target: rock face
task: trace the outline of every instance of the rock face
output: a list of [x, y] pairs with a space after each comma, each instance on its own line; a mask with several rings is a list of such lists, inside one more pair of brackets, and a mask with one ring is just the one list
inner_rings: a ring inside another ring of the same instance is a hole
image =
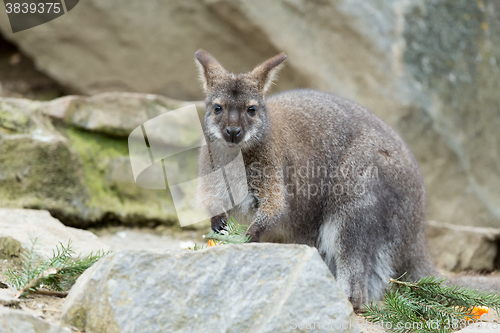
[[479, 271], [484, 270], [490, 271], [500, 268], [500, 229], [488, 228], [481, 228], [465, 226], [460, 226], [432, 221], [428, 221], [426, 228], [428, 242], [431, 255], [438, 266], [449, 271], [475, 270]]
[[8, 209], [0, 208], [0, 252], [3, 249], [8, 253], [0, 253], [0, 258], [10, 256], [20, 255], [19, 244], [24, 245], [29, 244], [30, 237], [37, 237], [39, 246], [37, 251], [47, 256], [51, 256], [53, 248], [61, 242], [66, 245], [70, 239], [76, 254], [86, 255], [99, 250], [107, 250], [109, 246], [101, 242], [96, 235], [89, 231], [67, 227], [53, 217], [46, 211], [22, 209]]
[[11, 309], [6, 307], [0, 307], [0, 325], [2, 333], [70, 333], [71, 329], [64, 329], [51, 324], [35, 317], [20, 310]]
[[[243, 64], [255, 64], [264, 58], [279, 53], [254, 26], [249, 26], [248, 37], [259, 38], [257, 35], [261, 36], [261, 40], [249, 44], [246, 39], [235, 39], [235, 28], [220, 18], [218, 14], [209, 10], [203, 2], [175, 0], [170, 2], [154, 1], [142, 5], [129, 1], [124, 2], [118, 1], [80, 3], [71, 13], [51, 22], [50, 26], [44, 25], [41, 31], [58, 33], [65, 29], [67, 37], [79, 35], [84, 39], [75, 43], [54, 43], [51, 36], [48, 40], [37, 34], [23, 34], [23, 43], [30, 49], [29, 54], [38, 54], [36, 64], [42, 68], [50, 67], [51, 76], [82, 93], [91, 94], [106, 91], [132, 91], [161, 94], [187, 100], [198, 99], [201, 95], [194, 65], [194, 52], [200, 47], [216, 43], [227, 56], [229, 67], [239, 70], [251, 70]], [[60, 57], [58, 62], [53, 61], [51, 52], [47, 52], [44, 42], [56, 47]], [[10, 39], [14, 36], [11, 32], [6, 15], [0, 30]], [[291, 81], [300, 82], [292, 73], [284, 74], [283, 82]], [[36, 42], [36, 35], [46, 40], [42, 43]], [[116, 15], [107, 16], [113, 10]], [[291, 84], [284, 85], [292, 88]]]
[[81, 161], [71, 149], [67, 138], [54, 128], [49, 119], [36, 111], [37, 103], [32, 101], [15, 99], [1, 99], [0, 104], [0, 163], [2, 167], [0, 171], [0, 207], [25, 207], [48, 208], [53, 210], [64, 211], [69, 215], [76, 215], [83, 203], [88, 200], [88, 193], [85, 184]]
[[90, 131], [117, 137], [127, 137], [133, 129], [147, 121], [166, 112], [173, 110], [192, 104], [196, 104], [198, 108], [203, 109], [205, 104], [201, 102], [186, 102], [170, 99], [162, 96], [150, 94], [126, 93], [104, 93], [90, 97], [76, 96], [69, 96], [57, 99], [48, 103], [40, 103], [40, 109], [42, 113], [48, 115], [52, 118], [61, 120], [66, 123], [72, 126]]
[[159, 96], [151, 95], [120, 93], [109, 93], [92, 97], [70, 96], [47, 102], [38, 102], [21, 99], [5, 98], [0, 100], [0, 207], [47, 209], [67, 225], [85, 227], [103, 222], [118, 222], [129, 225], [172, 224], [177, 220], [169, 191], [144, 190], [135, 184], [128, 154], [127, 137], [131, 130], [145, 121], [158, 115], [188, 104]]
[[88, 94], [114, 90], [156, 93], [175, 98], [192, 100], [202, 98], [192, 54], [201, 47], [211, 52], [232, 71], [245, 71], [272, 55], [284, 51], [288, 55], [287, 66], [277, 86], [278, 90], [302, 87], [310, 87], [330, 91], [365, 105], [398, 129], [409, 143], [422, 168], [429, 194], [429, 215], [430, 219], [456, 224], [490, 226], [500, 226], [500, 164], [496, 163], [500, 144], [498, 105], [500, 101], [500, 4], [496, 1], [457, 1], [387, 0], [370, 1], [354, 0], [324, 1], [290, 0], [276, 1], [200, 0], [150, 1], [140, 4], [130, 0], [110, 1], [88, 0], [81, 3], [69, 14], [36, 28], [12, 34], [6, 18], [0, 21], [1, 33], [34, 59], [38, 67], [63, 84]]
[[213, 332], [275, 332], [310, 331], [306, 324], [324, 324], [319, 331], [358, 332], [352, 307], [345, 296], [337, 286], [334, 278], [315, 249], [302, 245], [246, 244], [214, 247], [199, 251], [181, 250], [156, 254], [144, 251], [125, 250], [108, 255], [81, 276], [71, 290], [63, 309], [62, 322], [90, 332]]

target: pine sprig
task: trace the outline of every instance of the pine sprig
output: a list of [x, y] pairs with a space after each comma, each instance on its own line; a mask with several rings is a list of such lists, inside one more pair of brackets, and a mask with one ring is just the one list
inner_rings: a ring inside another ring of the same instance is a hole
[[20, 256], [21, 260], [21, 267], [19, 271], [11, 267], [7, 267], [7, 272], [2, 273], [8, 278], [7, 282], [13, 289], [18, 290], [27, 284], [27, 281], [30, 281], [34, 279], [38, 276], [37, 270], [35, 268], [35, 263], [41, 260], [41, 258], [36, 251], [38, 248], [38, 238], [30, 235], [30, 239], [29, 244], [27, 248], [23, 249]]
[[245, 236], [248, 226], [244, 225], [239, 225], [233, 217], [231, 216], [227, 222], [225, 227], [220, 232], [220, 233], [212, 231], [202, 237], [209, 240], [208, 244], [199, 246], [196, 243], [193, 248], [188, 246], [188, 249], [196, 251], [204, 249], [214, 245], [235, 244], [241, 244], [249, 242], [250, 236]]
[[223, 230], [219, 233], [212, 231], [208, 233], [205, 237], [219, 243], [226, 244], [239, 244], [246, 243], [250, 240], [250, 236], [245, 235], [248, 228], [248, 225], [239, 225], [232, 216], [227, 220], [226, 225]]
[[7, 283], [14, 289], [18, 291], [17, 295], [20, 296], [26, 292], [37, 292], [42, 287], [50, 291], [61, 292], [69, 290], [79, 276], [87, 269], [107, 253], [101, 250], [84, 257], [73, 257], [74, 253], [70, 239], [66, 245], [60, 242], [52, 252], [52, 256], [47, 258], [41, 257], [37, 251], [39, 239], [35, 237], [30, 237], [30, 244], [21, 255], [21, 266], [19, 270], [9, 266], [4, 274], [7, 278]]
[[422, 278], [416, 282], [401, 281], [401, 279], [390, 279], [391, 289], [385, 296], [380, 306], [374, 303], [365, 306], [365, 312], [363, 316], [372, 322], [378, 324], [389, 332], [402, 333], [410, 332], [425, 333], [430, 333], [434, 332], [443, 333], [451, 332], [452, 330], [465, 327], [469, 323], [476, 322], [479, 318], [475, 317], [473, 311], [474, 307], [484, 306], [493, 309], [499, 314], [500, 308], [500, 295], [459, 286], [449, 286], [445, 284], [447, 279], [431, 276]]

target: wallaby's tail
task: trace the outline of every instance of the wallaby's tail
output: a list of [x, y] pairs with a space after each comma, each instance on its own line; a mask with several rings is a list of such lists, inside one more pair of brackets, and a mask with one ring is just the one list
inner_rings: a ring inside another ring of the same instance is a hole
[[454, 285], [466, 287], [483, 291], [487, 291], [495, 293], [500, 294], [500, 275], [496, 274], [495, 276], [494, 274], [486, 276], [474, 275], [452, 275], [448, 273], [442, 276], [448, 279], [447, 285]]

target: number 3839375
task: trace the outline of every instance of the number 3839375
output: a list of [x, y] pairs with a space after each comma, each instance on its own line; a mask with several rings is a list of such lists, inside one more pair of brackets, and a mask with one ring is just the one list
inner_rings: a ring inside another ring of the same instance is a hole
[[34, 14], [35, 13], [61, 13], [61, 3], [5, 3], [7, 14], [16, 13], [14, 14], [22, 13], [26, 13], [24, 14], [30, 13]]

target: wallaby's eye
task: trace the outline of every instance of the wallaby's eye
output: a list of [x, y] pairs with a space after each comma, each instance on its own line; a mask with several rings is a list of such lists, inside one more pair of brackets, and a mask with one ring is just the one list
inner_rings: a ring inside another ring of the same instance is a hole
[[214, 107], [214, 114], [218, 115], [218, 114], [222, 113], [223, 109], [221, 105], [217, 104], [215, 104]]
[[257, 110], [257, 107], [252, 105], [253, 106], [248, 107], [247, 111], [251, 116], [252, 114], [252, 116], [256, 114]]

